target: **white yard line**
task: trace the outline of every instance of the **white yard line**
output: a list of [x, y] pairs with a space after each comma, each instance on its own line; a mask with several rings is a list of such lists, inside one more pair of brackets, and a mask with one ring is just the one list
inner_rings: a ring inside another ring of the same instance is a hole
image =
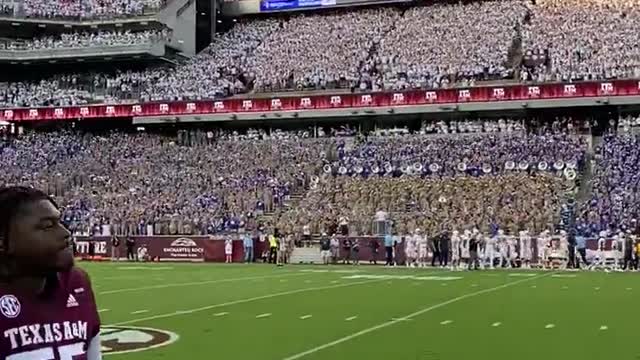
[[178, 287], [212, 284], [230, 282], [247, 280], [251, 280], [273, 278], [277, 278], [285, 276], [302, 276], [308, 274], [294, 273], [285, 273], [283, 274], [271, 275], [256, 277], [248, 277], [225, 279], [207, 280], [209, 281], [189, 282], [155, 285], [142, 287], [117, 289], [115, 290], [102, 291], [97, 294], [101, 295], [116, 294], [120, 293], [159, 289]]
[[[434, 305], [428, 307], [402, 317], [404, 319], [409, 319], [454, 303], [473, 297], [484, 294], [493, 292], [522, 283], [527, 282], [544, 277], [552, 275], [552, 273], [541, 275], [535, 277], [531, 277], [490, 288], [470, 293], [450, 299], [450, 300]], [[367, 328], [358, 332], [352, 334], [324, 344], [308, 350], [282, 359], [283, 360], [296, 360], [343, 343], [378, 330], [383, 329], [401, 322], [397, 320], [391, 320], [372, 327]]]
[[273, 314], [271, 313], [265, 313], [263, 314], [257, 315], [256, 318], [266, 318], [271, 316]]
[[[375, 280], [370, 280], [346, 283], [328, 286], [305, 288], [294, 290], [275, 293], [249, 298], [231, 301], [230, 302], [215, 304], [189, 310], [192, 313], [210, 310], [212, 309], [246, 303], [267, 299], [284, 296], [313, 291], [325, 290], [346, 287], [383, 281], [380, 279], [373, 279]], [[170, 313], [157, 315], [110, 324], [110, 326], [117, 326], [136, 323], [153, 320], [173, 317], [185, 314], [183, 313], [174, 312]]]
[[149, 310], [137, 310], [139, 311], [134, 311], [130, 313], [133, 315], [140, 314], [149, 312]]

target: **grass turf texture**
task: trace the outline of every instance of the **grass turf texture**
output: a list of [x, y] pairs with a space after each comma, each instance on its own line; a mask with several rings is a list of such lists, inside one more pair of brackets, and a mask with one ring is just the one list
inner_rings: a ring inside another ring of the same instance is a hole
[[[180, 335], [176, 342], [163, 347], [139, 352], [109, 355], [109, 359], [145, 360], [156, 359], [240, 359], [291, 360], [349, 359], [456, 360], [473, 358], [499, 360], [518, 359], [640, 359], [640, 349], [637, 345], [638, 326], [635, 309], [640, 288], [639, 274], [588, 272], [563, 274], [537, 271], [449, 272], [432, 269], [325, 267], [292, 266], [281, 268], [259, 265], [119, 264], [80, 264], [91, 274], [104, 327], [111, 325], [138, 326], [170, 331]], [[455, 280], [396, 278], [410, 275], [421, 277], [461, 277]], [[392, 278], [367, 278], [366, 275], [387, 275]]]

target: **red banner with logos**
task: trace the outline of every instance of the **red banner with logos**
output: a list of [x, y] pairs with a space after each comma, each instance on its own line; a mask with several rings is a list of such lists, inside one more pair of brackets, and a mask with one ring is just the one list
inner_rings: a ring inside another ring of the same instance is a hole
[[[193, 262], [223, 262], [225, 258], [225, 242], [222, 238], [203, 236], [140, 236], [135, 238], [134, 250], [139, 259], [146, 257], [160, 261]], [[93, 255], [109, 259], [112, 255], [112, 244], [109, 237], [78, 237], [76, 241], [76, 247], [79, 257], [87, 257], [91, 255], [91, 247], [93, 247]], [[233, 262], [242, 262], [244, 258], [243, 242], [239, 240], [233, 240]], [[126, 258], [126, 248], [123, 238], [120, 238], [120, 245], [116, 253], [117, 257]], [[258, 241], [254, 241], [254, 253], [257, 258], [264, 248], [264, 244]]]
[[403, 92], [361, 93], [342, 95], [326, 95], [252, 99], [231, 99], [214, 101], [174, 102], [131, 104], [64, 107], [29, 108], [4, 109], [0, 111], [0, 120], [15, 121], [54, 120], [92, 118], [117, 118], [139, 116], [157, 116], [265, 112], [317, 110], [328, 109], [414, 105], [443, 104], [455, 104], [459, 103], [568, 98], [640, 95], [640, 80], [618, 80], [607, 82], [587, 82], [568, 84], [563, 83], [446, 89], [424, 91], [416, 90]]

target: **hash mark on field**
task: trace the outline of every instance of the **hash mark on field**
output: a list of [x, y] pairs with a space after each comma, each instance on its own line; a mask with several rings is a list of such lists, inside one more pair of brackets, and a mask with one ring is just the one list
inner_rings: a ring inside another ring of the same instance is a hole
[[625, 289], [627, 290], [628, 291], [632, 290], [633, 289], [629, 287]]
[[605, 330], [606, 330], [609, 328], [605, 325], [604, 325], [602, 326], [601, 326], [599, 330], [602, 330], [600, 331]]
[[109, 309], [101, 309], [97, 312], [101, 313], [104, 312], [107, 312], [111, 310]]
[[568, 289], [568, 286], [563, 286], [562, 289], [566, 289], [564, 290]]
[[[283, 296], [309, 292], [313, 291], [333, 289], [373, 283], [377, 282], [381, 282], [381, 279], [375, 279], [373, 280], [369, 280], [357, 282], [318, 287], [305, 288], [281, 292], [236, 300], [223, 303], [214, 304], [193, 309], [192, 312], [197, 312], [209, 310], [217, 308], [241, 304]], [[109, 326], [119, 326], [153, 320], [168, 318], [180, 315], [174, 312], [168, 313], [141, 318], [124, 321], [112, 324]]]
[[256, 318], [266, 318], [271, 316], [273, 314], [269, 313], [265, 313], [263, 314], [257, 315]]
[[305, 315], [300, 317], [301, 320], [305, 320], [310, 318], [313, 316], [311, 315]]
[[501, 322], [496, 322], [492, 324], [492, 327], [499, 327], [501, 324]]
[[414, 320], [406, 317], [402, 317], [404, 318], [392, 318], [392, 321], [398, 322], [403, 321], [410, 321]]
[[289, 281], [286, 279], [281, 279], [280, 282], [283, 283]]
[[446, 320], [439, 323], [442, 325], [447, 325], [453, 323], [453, 321], [451, 320]]
[[547, 329], [551, 329], [555, 327], [555, 324], [548, 324], [544, 327]]
[[531, 288], [535, 288], [534, 289], [538, 287], [536, 285], [532, 285]]
[[442, 283], [442, 286], [446, 286], [449, 284], [446, 283]]
[[[404, 318], [413, 318], [432, 311], [463, 300], [488, 293], [494, 292], [506, 288], [526, 282], [551, 275], [552, 273], [548, 274], [543, 274], [536, 277], [527, 278], [511, 282], [490, 288], [480, 290], [456, 297], [450, 299], [446, 301], [433, 305], [427, 307], [405, 316]], [[391, 320], [362, 330], [310, 349], [290, 356], [282, 359], [283, 360], [296, 360], [316, 353], [325, 349], [334, 347], [335, 346], [370, 333], [389, 327], [398, 323], [398, 321]]]
[[311, 283], [313, 281], [309, 280], [306, 280], [303, 282], [307, 283]]
[[140, 314], [149, 312], [149, 310], [137, 310], [139, 311], [134, 311], [129, 314], [133, 315]]
[[335, 284], [340, 282], [337, 280], [331, 281], [332, 284]]
[[479, 285], [477, 284], [472, 284], [471, 286], [473, 287], [477, 287]]
[[287, 273], [283, 274], [273, 275], [254, 277], [247, 277], [224, 279], [210, 280], [206, 281], [178, 283], [157, 285], [147, 286], [135, 288], [126, 288], [113, 290], [103, 291], [98, 294], [103, 295], [146, 290], [161, 289], [175, 287], [180, 287], [196, 285], [200, 285], [221, 283], [245, 280], [265, 279], [270, 278], [276, 277], [293, 276], [300, 276], [306, 274], [294, 273]]
[[354, 320], [358, 318], [358, 316], [352, 316], [347, 318], [346, 317], [345, 321], [350, 321]]
[[600, 290], [600, 287], [596, 287], [594, 288], [596, 291]]
[[215, 317], [219, 317], [224, 316], [230, 314], [227, 312], [220, 312], [222, 313], [218, 313], [214, 314]]

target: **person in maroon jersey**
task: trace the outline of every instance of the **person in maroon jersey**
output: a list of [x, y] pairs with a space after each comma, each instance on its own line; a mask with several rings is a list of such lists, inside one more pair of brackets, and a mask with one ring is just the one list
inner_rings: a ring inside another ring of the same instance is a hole
[[61, 215], [55, 202], [43, 192], [25, 187], [0, 188], [0, 360], [101, 360], [100, 341], [100, 321], [89, 277], [85, 272], [74, 266], [73, 254], [70, 248], [70, 233], [60, 221]]

